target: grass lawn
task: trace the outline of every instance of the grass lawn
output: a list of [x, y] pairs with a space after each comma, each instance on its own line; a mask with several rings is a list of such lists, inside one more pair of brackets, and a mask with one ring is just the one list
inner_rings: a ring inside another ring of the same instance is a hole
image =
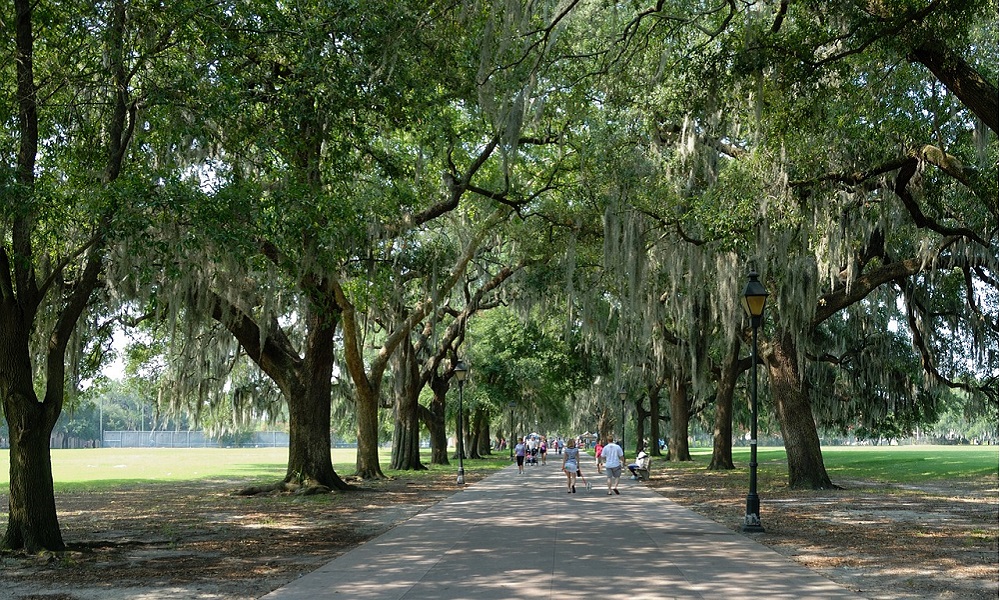
[[[212, 479], [269, 482], [284, 477], [288, 448], [190, 448], [178, 449], [156, 448], [103, 448], [99, 449], [52, 449], [53, 475], [57, 492], [99, 489], [141, 483]], [[912, 484], [955, 479], [997, 478], [1000, 471], [1000, 454], [995, 446], [913, 446], [871, 447], [836, 446], [823, 448], [824, 463], [833, 481], [859, 479], [890, 483]], [[762, 447], [758, 449], [759, 472], [763, 480], [781, 480], [787, 475], [784, 448]], [[506, 454], [497, 454], [485, 459], [464, 461], [466, 472], [487, 472], [502, 468], [509, 463]], [[355, 449], [333, 449], [332, 453], [335, 470], [342, 476], [348, 476], [354, 471]], [[711, 449], [692, 449], [693, 462], [687, 463], [659, 463], [662, 468], [703, 469], [710, 458]], [[457, 469], [457, 460], [448, 466], [429, 465], [429, 450], [423, 456], [428, 476]], [[749, 448], [734, 448], [733, 457], [739, 472], [749, 461]], [[9, 469], [0, 469], [0, 490], [5, 492], [9, 482]], [[389, 453], [387, 449], [382, 453], [383, 469], [389, 477], [401, 474], [388, 469]], [[9, 464], [9, 450], [0, 450], [0, 463]], [[422, 472], [406, 472], [406, 477], [420, 477]]]
[[[102, 448], [98, 449], [52, 449], [52, 463], [55, 492], [65, 492], [102, 489], [143, 483], [196, 480], [241, 480], [249, 484], [271, 482], [284, 478], [288, 456], [288, 448]], [[340, 476], [348, 476], [354, 471], [356, 456], [355, 449], [332, 449], [332, 456], [335, 469]], [[509, 463], [505, 454], [479, 460], [464, 460], [466, 473], [490, 471], [502, 468]], [[422, 455], [424, 464], [430, 468], [425, 472], [405, 472], [408, 478], [437, 475], [450, 470], [457, 472], [457, 460], [449, 466], [429, 465], [430, 455], [429, 450]], [[0, 450], [0, 463], [6, 467], [0, 470], [0, 493], [7, 493], [9, 485], [9, 450]], [[385, 474], [391, 477], [402, 473], [388, 469], [389, 451], [385, 449], [380, 456]]]
[[[824, 463], [831, 480], [867, 480], [877, 482], [904, 484], [930, 483], [955, 479], [972, 480], [989, 478], [996, 480], [1000, 474], [1000, 449], [996, 446], [953, 446], [921, 445], [917, 446], [832, 446], [823, 448]], [[786, 454], [784, 448], [758, 447], [758, 471], [763, 479], [781, 480], [787, 477]], [[692, 449], [693, 463], [658, 463], [664, 468], [687, 468], [704, 469], [711, 457], [711, 448]], [[746, 468], [749, 461], [749, 447], [733, 448], [733, 459], [738, 471]]]

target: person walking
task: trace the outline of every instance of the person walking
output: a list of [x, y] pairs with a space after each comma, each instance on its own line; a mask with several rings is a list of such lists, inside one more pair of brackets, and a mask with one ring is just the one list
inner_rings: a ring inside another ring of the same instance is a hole
[[603, 447], [602, 443], [598, 440], [595, 447], [595, 460], [598, 474], [601, 474], [603, 471], [603, 465], [604, 459], [601, 454], [602, 454]]
[[619, 495], [618, 487], [624, 461], [624, 452], [620, 446], [616, 444], [613, 438], [609, 436], [607, 444], [603, 447], [601, 455], [605, 458], [604, 467], [607, 477], [608, 495]]
[[576, 493], [575, 484], [577, 476], [577, 471], [580, 465], [579, 458], [579, 450], [576, 446], [576, 441], [570, 438], [563, 454], [562, 468], [567, 477], [567, 493]]
[[520, 437], [514, 449], [518, 470], [518, 474], [524, 474], [524, 464], [526, 449], [523, 437]]

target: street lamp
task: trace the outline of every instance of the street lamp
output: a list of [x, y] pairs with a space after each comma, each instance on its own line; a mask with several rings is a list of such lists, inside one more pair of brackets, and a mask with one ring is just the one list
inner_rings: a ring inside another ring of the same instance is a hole
[[747, 314], [751, 318], [752, 332], [752, 372], [751, 395], [750, 470], [750, 488], [746, 503], [746, 512], [741, 531], [753, 533], [764, 531], [760, 519], [760, 502], [757, 493], [757, 441], [758, 413], [757, 390], [757, 363], [758, 329], [761, 324], [765, 305], [768, 292], [760, 282], [756, 271], [751, 271], [748, 282], [743, 292], [742, 305]]
[[457, 479], [457, 485], [464, 485], [465, 483], [463, 458], [464, 454], [463, 434], [462, 430], [464, 426], [462, 411], [462, 406], [464, 383], [468, 374], [468, 369], [460, 359], [454, 368], [454, 373], [459, 386], [459, 405], [458, 416], [457, 439], [457, 447], [459, 458], [459, 469]]
[[621, 446], [624, 453], [625, 448], [625, 404], [627, 396], [627, 392], [623, 385], [620, 389], [618, 393], [621, 401], [622, 429], [621, 442]]
[[513, 425], [513, 414], [516, 403], [512, 401], [508, 403], [509, 413], [509, 423], [508, 444], [510, 455], [510, 460], [513, 461], [514, 438]]

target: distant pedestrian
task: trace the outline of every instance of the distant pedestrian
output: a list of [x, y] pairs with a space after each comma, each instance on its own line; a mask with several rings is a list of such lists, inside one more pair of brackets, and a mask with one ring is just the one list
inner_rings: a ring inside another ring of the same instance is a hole
[[624, 462], [624, 452], [620, 446], [614, 442], [613, 438], [609, 436], [608, 443], [602, 448], [602, 455], [605, 459], [604, 467], [607, 475], [608, 495], [619, 494], [618, 486], [621, 475]]
[[524, 474], [524, 465], [526, 450], [526, 448], [523, 437], [520, 437], [514, 449], [518, 470], [518, 474]]
[[539, 453], [541, 460], [542, 465], [546, 465], [547, 447], [547, 443], [546, 438], [542, 437], [539, 447]]
[[602, 472], [604, 461], [602, 454], [603, 447], [602, 443], [598, 440], [595, 447], [595, 460], [597, 468], [597, 472], [600, 474]]
[[575, 484], [577, 476], [577, 471], [579, 467], [579, 450], [576, 446], [576, 441], [570, 438], [563, 454], [562, 468], [567, 477], [567, 493], [576, 493]]

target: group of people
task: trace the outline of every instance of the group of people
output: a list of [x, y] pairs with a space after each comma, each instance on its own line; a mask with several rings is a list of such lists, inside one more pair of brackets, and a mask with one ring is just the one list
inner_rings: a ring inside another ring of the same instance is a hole
[[[606, 472], [607, 486], [607, 495], [620, 495], [619, 483], [624, 465], [624, 450], [609, 436], [605, 445], [598, 441], [595, 447], [595, 457], [598, 473]], [[580, 449], [575, 439], [570, 438], [562, 449], [562, 468], [567, 478], [567, 493], [576, 493], [576, 479], [582, 477]], [[546, 464], [547, 445], [545, 439], [538, 440], [528, 439], [521, 437], [513, 449], [519, 474], [523, 474], [525, 461], [530, 457], [540, 456], [542, 464]], [[645, 452], [639, 451], [636, 462], [627, 466], [633, 479], [637, 479], [639, 470], [648, 468], [649, 457]]]
[[[598, 473], [606, 472], [607, 490], [607, 495], [621, 495], [618, 488], [624, 465], [624, 451], [610, 435], [604, 445], [599, 440], [595, 448], [595, 457]], [[583, 476], [580, 467], [580, 451], [574, 440], [569, 441], [563, 459], [563, 470], [567, 477], [567, 493], [576, 493], [576, 478]], [[627, 466], [634, 478], [638, 478], [637, 470], [648, 468], [648, 455], [640, 450], [636, 462]]]
[[514, 453], [516, 460], [519, 474], [524, 474], [524, 462], [528, 461], [532, 464], [537, 464], [539, 461], [543, 465], [547, 464], [548, 443], [545, 437], [538, 438], [530, 437], [529, 438], [519, 437], [517, 443], [514, 447]]

